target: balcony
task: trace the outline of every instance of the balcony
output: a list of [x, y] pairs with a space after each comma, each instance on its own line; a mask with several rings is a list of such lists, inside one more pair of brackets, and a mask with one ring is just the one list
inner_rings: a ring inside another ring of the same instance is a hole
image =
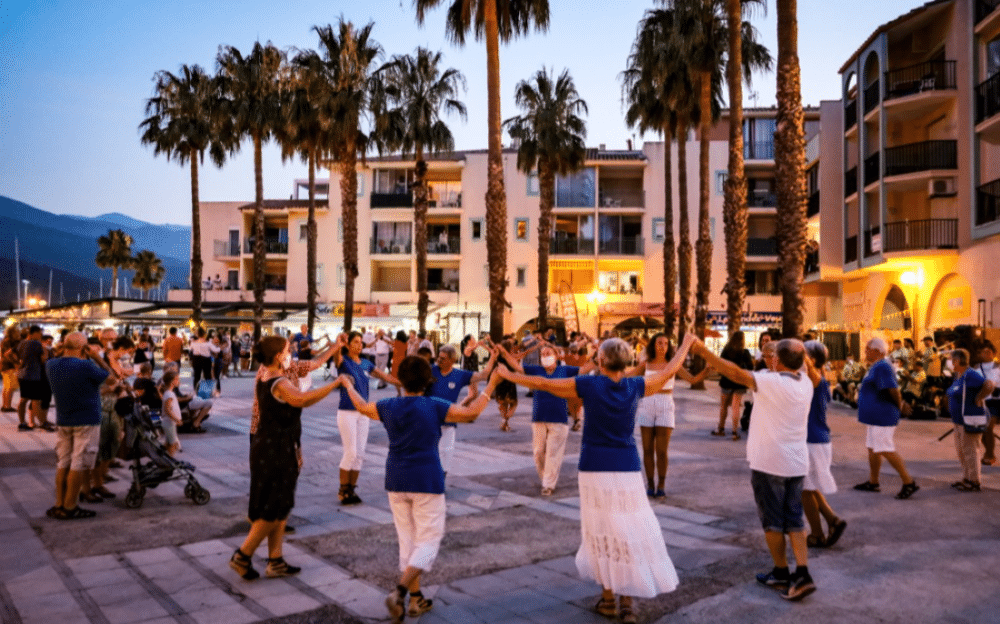
[[864, 89], [864, 114], [866, 115], [875, 109], [881, 102], [881, 81], [876, 81]]
[[756, 257], [770, 257], [777, 256], [778, 252], [777, 247], [777, 237], [768, 237], [766, 238], [748, 238], [746, 255]]
[[977, 131], [981, 133], [983, 139], [995, 144], [1000, 143], [1000, 118], [998, 114], [1000, 110], [1000, 73], [996, 73], [976, 87], [976, 117]]
[[976, 0], [976, 23], [982, 22], [987, 17], [991, 15], [998, 6], [1000, 6], [1000, 0]]
[[413, 198], [411, 192], [399, 193], [378, 193], [372, 192], [370, 199], [370, 206], [373, 208], [407, 208], [413, 206]]
[[617, 208], [623, 207], [630, 208], [645, 208], [645, 194], [643, 190], [639, 189], [637, 190], [601, 190], [599, 193], [599, 203], [600, 207]]
[[857, 262], [858, 258], [858, 236], [856, 235], [845, 238], [844, 255], [844, 260], [845, 264]]
[[749, 160], [774, 160], [774, 140], [764, 141], [744, 142], [744, 159]]
[[810, 275], [820, 272], [819, 251], [815, 250], [807, 253], [805, 257], [804, 270], [804, 275]]
[[611, 238], [605, 240], [601, 240], [599, 244], [599, 253], [611, 255], [644, 255], [644, 241], [642, 235], [625, 237]]
[[238, 242], [234, 243], [227, 240], [214, 240], [214, 253], [213, 255], [216, 260], [222, 259], [237, 258], [240, 254]]
[[956, 61], [931, 61], [887, 72], [885, 76], [887, 88], [886, 101], [922, 93], [945, 90], [953, 90], [957, 89], [956, 74]]
[[885, 230], [882, 240], [882, 252], [890, 252], [920, 250], [957, 249], [958, 243], [958, 219], [927, 219], [921, 220], [885, 223]]
[[1000, 179], [998, 179], [977, 188], [977, 197], [975, 225], [978, 226], [990, 224], [1000, 221]]
[[818, 215], [820, 211], [820, 192], [816, 191], [809, 196], [807, 204], [807, 218]]
[[594, 255], [594, 239], [583, 239], [575, 237], [570, 238], [552, 238], [550, 242], [550, 254], [563, 255]]
[[450, 236], [445, 240], [437, 237], [432, 240], [429, 239], [427, 245], [427, 254], [460, 254], [460, 236]]
[[877, 182], [880, 178], [880, 154], [877, 152], [865, 159], [864, 168], [864, 182], [865, 186]]
[[845, 198], [857, 193], [858, 189], [858, 170], [856, 166], [846, 172], [845, 173]]
[[920, 172], [936, 170], [950, 170], [957, 169], [957, 141], [951, 140], [936, 140], [909, 144], [885, 149], [885, 174], [886, 178]]
[[880, 227], [877, 226], [865, 231], [864, 236], [864, 257], [871, 257], [882, 251], [882, 240]]
[[748, 190], [747, 199], [747, 206], [753, 208], [773, 208], [777, 206], [776, 194], [767, 190], [755, 190], [751, 192]]
[[[276, 254], [288, 254], [288, 242], [277, 239], [271, 239], [269, 238], [264, 240], [265, 254], [269, 255]], [[249, 238], [244, 240], [244, 254], [251, 255], [254, 253], [254, 238]]]
[[846, 133], [856, 126], [858, 117], [857, 100], [855, 99], [849, 102], [845, 107], [844, 128]]
[[412, 241], [391, 241], [377, 240], [374, 236], [370, 240], [370, 254], [393, 255], [409, 255], [412, 251]]

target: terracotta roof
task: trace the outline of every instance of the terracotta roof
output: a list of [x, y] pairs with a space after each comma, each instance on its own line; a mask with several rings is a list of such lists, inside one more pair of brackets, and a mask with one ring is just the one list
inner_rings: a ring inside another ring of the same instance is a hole
[[[290, 199], [284, 200], [270, 199], [263, 200], [263, 209], [278, 209], [301, 208], [308, 208], [309, 204], [308, 199]], [[250, 202], [239, 207], [240, 210], [251, 210], [255, 208], [255, 202]], [[322, 200], [317, 200], [316, 207], [323, 207], [327, 204]]]
[[840, 69], [838, 73], [842, 73], [847, 70], [849, 65], [853, 63], [864, 49], [868, 47], [879, 35], [890, 30], [899, 25], [914, 18], [935, 6], [953, 2], [953, 0], [930, 0], [924, 4], [915, 8], [891, 21], [879, 26], [849, 58]]

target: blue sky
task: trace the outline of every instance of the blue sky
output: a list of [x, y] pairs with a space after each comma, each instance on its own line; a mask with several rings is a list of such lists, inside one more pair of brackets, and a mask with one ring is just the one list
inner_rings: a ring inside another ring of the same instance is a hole
[[[220, 43], [248, 50], [256, 40], [269, 41], [282, 48], [316, 47], [312, 25], [334, 23], [340, 15], [357, 23], [376, 22], [373, 35], [388, 55], [411, 53], [417, 45], [443, 50], [445, 65], [460, 69], [467, 78], [468, 121], [450, 120], [458, 149], [486, 148], [485, 49], [473, 39], [463, 49], [451, 45], [444, 36], [445, 9], [432, 11], [423, 27], [416, 26], [411, 0], [241, 1], [187, 0], [158, 3], [133, 1], [89, 2], [4, 0], [0, 5], [0, 193], [51, 212], [94, 216], [114, 210], [155, 223], [190, 223], [189, 171], [140, 145], [138, 129], [156, 70], [176, 71], [181, 64], [199, 64], [213, 72]], [[589, 110], [587, 144], [623, 148], [632, 134], [623, 124], [618, 75], [624, 67], [638, 20], [653, 1], [550, 0], [551, 22], [547, 33], [532, 33], [501, 50], [502, 113], [505, 118], [516, 114], [512, 96], [515, 85], [544, 65], [560, 71], [568, 67]], [[875, 28], [916, 6], [920, 0], [798, 0], [803, 100], [808, 105], [839, 98], [838, 69]], [[246, 146], [220, 170], [207, 163], [201, 171], [202, 200], [253, 200], [252, 149]], [[296, 177], [305, 177], [305, 167], [298, 162], [282, 164], [278, 150], [270, 145], [264, 153], [264, 190], [268, 199], [289, 196]], [[756, 100], [747, 100], [748, 105], [769, 106], [774, 104], [774, 74], [755, 77]], [[754, 18], [765, 44], [776, 54], [774, 2], [767, 15]]]

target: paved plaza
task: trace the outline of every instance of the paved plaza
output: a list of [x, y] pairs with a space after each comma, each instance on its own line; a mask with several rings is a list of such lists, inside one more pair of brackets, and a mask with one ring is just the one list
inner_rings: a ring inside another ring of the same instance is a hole
[[[383, 599], [395, 577], [398, 558], [392, 519], [382, 485], [387, 438], [380, 424], [373, 423], [358, 492], [366, 504], [345, 508], [336, 504], [337, 468], [341, 453], [333, 397], [303, 412], [304, 465], [291, 522], [298, 529], [285, 543], [285, 558], [304, 569], [297, 577], [244, 582], [228, 568], [228, 558], [245, 535], [251, 378], [224, 380], [225, 392], [206, 424], [207, 434], [182, 436], [183, 459], [197, 466], [196, 477], [212, 494], [208, 505], [196, 506], [183, 496], [183, 481], [166, 482], [148, 492], [141, 509], [125, 509], [123, 499], [131, 478], [127, 467], [114, 469], [116, 499], [87, 507], [99, 511], [95, 520], [57, 521], [44, 517], [53, 497], [55, 434], [16, 431], [16, 415], [4, 414], [0, 422], [0, 614], [5, 624], [147, 623], [222, 624], [250, 622], [373, 622], [387, 619]], [[959, 493], [947, 485], [961, 476], [951, 437], [938, 441], [950, 423], [903, 421], [896, 443], [922, 489], [909, 501], [894, 500], [900, 478], [885, 466], [880, 495], [850, 489], [868, 476], [862, 429], [853, 411], [835, 404], [829, 411], [839, 492], [827, 498], [849, 527], [834, 549], [810, 551], [810, 570], [819, 590], [799, 604], [788, 603], [753, 580], [753, 573], [771, 568], [749, 486], [744, 442], [709, 436], [717, 421], [717, 383], [708, 382], [709, 391], [677, 390], [678, 422], [671, 444], [666, 501], [652, 504], [682, 583], [674, 593], [636, 602], [640, 622], [999, 622], [1000, 468], [984, 469], [985, 493]], [[439, 560], [424, 579], [435, 608], [419, 619], [422, 624], [608, 622], [592, 611], [600, 589], [577, 575], [573, 558], [579, 542], [579, 505], [575, 477], [581, 434], [571, 432], [560, 482], [553, 498], [541, 498], [531, 455], [530, 401], [523, 392], [511, 434], [498, 431], [499, 413], [492, 404], [475, 424], [459, 426], [455, 461], [447, 481], [448, 525]]]

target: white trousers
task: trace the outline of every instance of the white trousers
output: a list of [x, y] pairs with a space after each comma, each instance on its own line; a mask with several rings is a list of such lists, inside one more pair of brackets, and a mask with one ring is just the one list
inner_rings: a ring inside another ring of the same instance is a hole
[[[375, 354], [375, 369], [381, 372], [386, 373], [387, 371], [387, 367], [389, 356], [389, 353], [384, 354]], [[379, 383], [385, 383], [380, 381]]]
[[533, 444], [533, 454], [537, 472], [543, 488], [555, 489], [557, 483], [564, 455], [569, 429], [569, 424], [544, 422], [532, 422]]
[[442, 434], [439, 443], [439, 456], [441, 463], [443, 472], [448, 473], [454, 452], [455, 446], [457, 428], [452, 426], [445, 426], [440, 429]]
[[369, 433], [370, 419], [357, 411], [339, 409], [337, 413], [337, 422], [343, 448], [343, 456], [339, 466], [340, 470], [359, 471], [362, 465], [366, 448]]
[[399, 568], [401, 573], [411, 566], [423, 571], [430, 571], [438, 553], [445, 528], [446, 506], [444, 494], [437, 494], [389, 491], [388, 498], [398, 536], [399, 548]]

